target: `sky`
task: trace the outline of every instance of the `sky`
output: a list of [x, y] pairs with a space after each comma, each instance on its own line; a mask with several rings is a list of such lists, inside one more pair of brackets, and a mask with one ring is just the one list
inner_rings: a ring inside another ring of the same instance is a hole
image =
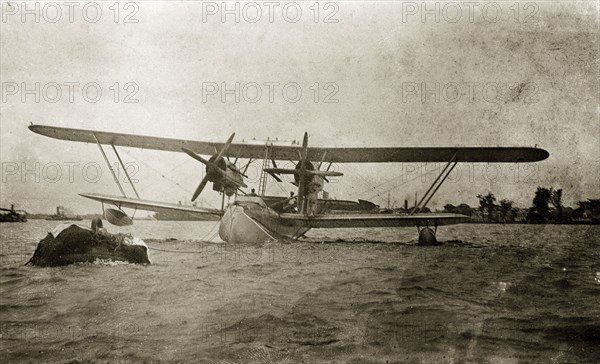
[[[301, 2], [206, 2], [195, 1], [83, 2], [74, 6], [59, 2], [2, 2], [0, 25], [0, 71], [2, 98], [0, 113], [1, 207], [15, 206], [30, 212], [52, 212], [59, 204], [76, 213], [99, 212], [99, 204], [77, 196], [82, 192], [120, 194], [97, 146], [50, 139], [28, 131], [29, 123], [199, 140], [225, 140], [234, 131], [238, 140], [259, 139], [300, 140], [306, 130], [310, 135], [309, 146], [536, 146], [550, 151], [548, 160], [530, 164], [460, 164], [429, 204], [437, 209], [448, 203], [477, 205], [477, 195], [489, 192], [528, 208], [537, 186], [562, 188], [565, 206], [582, 199], [600, 198], [600, 125], [598, 44], [598, 5], [597, 1], [531, 2], [405, 2], [377, 1]], [[389, 201], [397, 206], [424, 193], [444, 165], [396, 164], [350, 164], [334, 166], [345, 175], [326, 186], [330, 196], [340, 199], [366, 199], [383, 206]], [[134, 177], [136, 189], [144, 199], [173, 202], [188, 201], [204, 173], [203, 166], [185, 154], [122, 148], [120, 153]], [[204, 206], [219, 207], [220, 196], [208, 188], [200, 195]], [[269, 183], [269, 194], [287, 194], [294, 188], [290, 183]], [[255, 172], [248, 184], [255, 188], [259, 182]], [[111, 150], [105, 149], [112, 164], [118, 162]]]

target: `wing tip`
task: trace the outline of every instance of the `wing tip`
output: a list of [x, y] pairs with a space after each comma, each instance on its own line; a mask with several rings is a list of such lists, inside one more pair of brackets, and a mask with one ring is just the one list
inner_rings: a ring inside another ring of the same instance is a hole
[[527, 151], [530, 157], [525, 160], [528, 162], [536, 162], [545, 160], [549, 158], [550, 154], [548, 151], [542, 148], [538, 148], [536, 145], [536, 147], [532, 147], [526, 148]]

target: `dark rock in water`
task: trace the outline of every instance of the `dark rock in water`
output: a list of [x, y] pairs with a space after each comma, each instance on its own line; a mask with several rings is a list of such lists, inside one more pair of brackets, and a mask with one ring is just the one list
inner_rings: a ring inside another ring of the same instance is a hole
[[32, 257], [27, 264], [38, 266], [61, 266], [75, 263], [88, 262], [93, 262], [98, 259], [106, 260], [119, 261], [141, 264], [150, 264], [146, 247], [142, 245], [132, 245], [127, 242], [128, 235], [119, 234], [97, 233], [76, 225], [72, 225], [61, 231], [55, 238], [50, 232], [45, 238], [39, 242], [37, 247]]

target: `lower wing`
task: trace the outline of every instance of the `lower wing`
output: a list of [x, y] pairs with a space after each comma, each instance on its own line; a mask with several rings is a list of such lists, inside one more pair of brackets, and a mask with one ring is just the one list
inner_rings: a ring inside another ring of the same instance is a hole
[[288, 214], [280, 214], [281, 219], [300, 226], [312, 228], [345, 228], [368, 227], [403, 227], [426, 226], [437, 226], [457, 224], [467, 222], [470, 218], [464, 215], [444, 213], [430, 214], [401, 215], [387, 214], [348, 214], [322, 215], [310, 217], [299, 214]]
[[80, 196], [104, 203], [112, 204], [120, 208], [124, 207], [129, 208], [134, 208], [146, 211], [165, 211], [163, 210], [180, 211], [200, 215], [215, 215], [220, 216], [224, 213], [221, 210], [201, 208], [193, 206], [187, 206], [169, 203], [131, 198], [96, 194], [87, 194], [80, 194]]

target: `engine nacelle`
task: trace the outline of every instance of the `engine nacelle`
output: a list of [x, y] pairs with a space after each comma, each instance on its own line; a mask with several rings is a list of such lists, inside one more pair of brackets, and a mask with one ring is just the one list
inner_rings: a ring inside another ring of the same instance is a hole
[[213, 183], [212, 190], [219, 192], [223, 191], [227, 196], [231, 196], [236, 193], [239, 186], [243, 184], [243, 180], [233, 163], [222, 157], [217, 160], [217, 155], [214, 155], [208, 160], [223, 172], [220, 173], [213, 168], [207, 165], [206, 170], [206, 176], [209, 182]]
[[235, 193], [239, 187], [248, 187], [243, 181], [243, 174], [237, 169], [235, 165], [224, 158], [235, 135], [234, 132], [226, 142], [218, 153], [207, 160], [202, 157], [191, 150], [183, 147], [182, 151], [189, 155], [189, 156], [202, 163], [206, 166], [206, 174], [196, 189], [192, 197], [192, 201], [196, 200], [208, 182], [212, 182], [214, 191], [223, 191], [230, 196]]
[[[304, 164], [305, 162], [304, 166], [306, 170], [315, 170], [315, 168], [313, 164], [309, 161], [305, 161]], [[295, 174], [294, 177], [294, 181], [296, 185], [299, 185], [299, 178], [300, 178], [298, 174]], [[302, 166], [301, 165], [302, 162], [298, 162], [295, 168], [296, 170], [300, 170]], [[308, 178], [306, 179], [310, 181], [310, 179]]]
[[[212, 168], [207, 165], [205, 171], [206, 171], [206, 175], [209, 181], [212, 182], [217, 182], [221, 180], [221, 175]], [[217, 162], [216, 157], [218, 156], [214, 155], [209, 158], [209, 162], [214, 164], [220, 169], [224, 171], [227, 169], [227, 161], [223, 158], [221, 157]]]

